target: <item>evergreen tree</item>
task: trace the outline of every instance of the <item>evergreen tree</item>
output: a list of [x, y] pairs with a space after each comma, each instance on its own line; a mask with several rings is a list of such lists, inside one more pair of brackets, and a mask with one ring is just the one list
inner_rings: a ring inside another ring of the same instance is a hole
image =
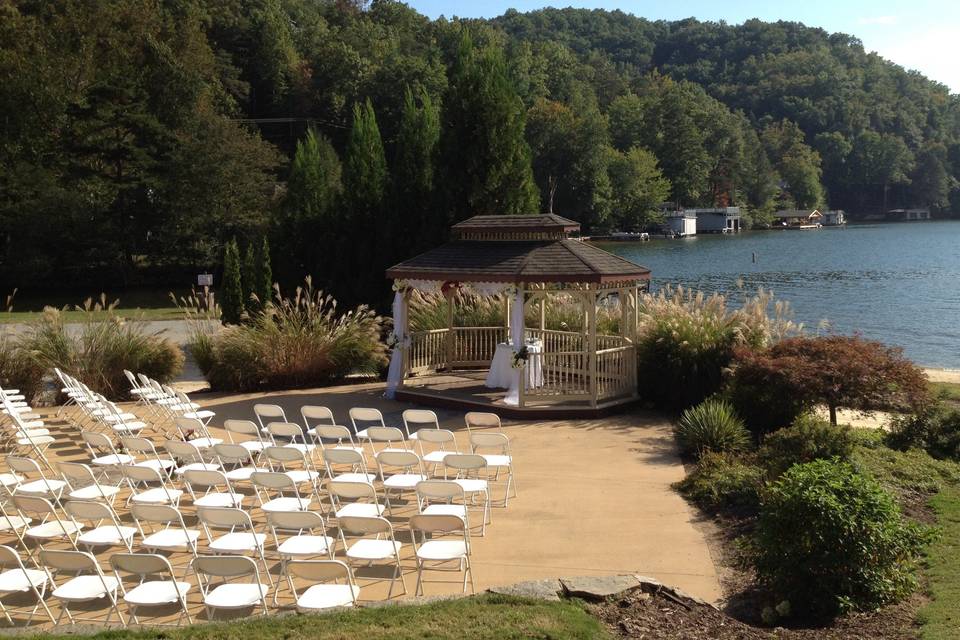
[[252, 290], [258, 297], [261, 305], [265, 305], [272, 299], [273, 287], [273, 277], [271, 264], [270, 249], [268, 240], [265, 236], [257, 254], [257, 267], [254, 279], [251, 286]]
[[244, 310], [244, 305], [240, 258], [238, 246], [235, 237], [227, 243], [225, 248], [223, 262], [222, 291], [220, 302], [222, 313], [222, 320], [224, 324], [240, 324]]
[[255, 251], [253, 242], [252, 241], [247, 244], [244, 256], [242, 274], [242, 297], [245, 307], [248, 311], [252, 311], [257, 304], [252, 300], [251, 294], [259, 294], [256, 286], [257, 282], [257, 257]]
[[[440, 136], [440, 120], [439, 109], [425, 90], [420, 89], [415, 96], [413, 91], [407, 86], [398, 134], [393, 172], [396, 197], [395, 201], [399, 214], [394, 221], [394, 238], [405, 241], [396, 243], [394, 247], [412, 255], [433, 246], [446, 235], [449, 224], [446, 214], [436, 205], [434, 197], [437, 146]], [[406, 257], [394, 251], [394, 260]]]
[[448, 209], [456, 220], [476, 214], [530, 214], [539, 212], [539, 196], [533, 175], [530, 149], [524, 137], [525, 109], [508, 75], [502, 51], [492, 45], [476, 51], [469, 34], [465, 34], [460, 42], [444, 110], [444, 124], [442, 138]]
[[298, 141], [288, 180], [279, 235], [283, 246], [287, 249], [280, 258], [280, 273], [289, 280], [297, 281], [306, 275], [313, 275], [321, 288], [329, 288], [332, 282], [332, 267], [335, 257], [330, 249], [337, 243], [336, 203], [342, 192], [342, 169], [340, 160], [329, 139], [310, 128], [303, 139]]

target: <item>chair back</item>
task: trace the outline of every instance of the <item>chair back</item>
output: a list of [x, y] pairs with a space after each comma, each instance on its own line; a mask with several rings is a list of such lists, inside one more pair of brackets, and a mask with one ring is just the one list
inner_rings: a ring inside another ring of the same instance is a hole
[[390, 522], [386, 519], [382, 517], [370, 516], [345, 516], [338, 519], [338, 525], [342, 531], [361, 536], [389, 534], [390, 540], [394, 538], [393, 528]]
[[272, 472], [258, 471], [251, 474], [250, 479], [255, 488], [259, 487], [270, 491], [297, 490], [296, 482], [289, 476], [284, 473], [276, 472]]
[[139, 576], [153, 576], [166, 575], [173, 576], [174, 572], [169, 560], [164, 556], [157, 554], [129, 553], [115, 553], [110, 558], [110, 564], [114, 571], [118, 573], [122, 571]]
[[220, 528], [226, 528], [243, 527], [253, 532], [254, 527], [249, 513], [240, 508], [208, 507], [198, 507], [198, 520], [205, 525]]
[[410, 517], [409, 522], [409, 529], [415, 534], [418, 532], [425, 534], [438, 534], [465, 533], [467, 528], [464, 520], [458, 516], [449, 514], [418, 514]]
[[453, 481], [445, 480], [427, 480], [417, 483], [415, 490], [419, 499], [421, 500], [450, 502], [459, 499], [461, 504], [465, 504], [465, 493], [461, 485]]
[[377, 496], [375, 487], [371, 483], [365, 482], [332, 481], [328, 483], [328, 490], [332, 496], [339, 499], [352, 500], [357, 500], [361, 498], [368, 498], [377, 504]]
[[316, 420], [328, 425], [332, 425], [336, 424], [332, 411], [327, 406], [309, 405], [304, 405], [301, 409], [301, 414], [304, 420], [306, 426], [310, 427], [310, 421]]
[[287, 438], [294, 439], [303, 437], [303, 432], [301, 427], [297, 424], [284, 422], [271, 422], [266, 425], [269, 434], [274, 438]]
[[394, 467], [401, 468], [405, 470], [415, 469], [422, 474], [422, 463], [420, 458], [416, 453], [404, 451], [382, 451], [375, 456], [378, 463], [382, 470], [385, 467]]
[[253, 421], [237, 419], [227, 419], [224, 423], [224, 429], [229, 433], [233, 433], [247, 435], [255, 435], [259, 439], [260, 433], [258, 428]]
[[469, 412], [465, 414], [465, 424], [468, 431], [475, 428], [486, 429], [494, 428], [492, 429], [502, 430], [502, 424], [499, 416], [495, 413], [483, 412]]
[[293, 577], [303, 579], [310, 582], [327, 582], [342, 579], [353, 586], [353, 577], [351, 569], [344, 562], [337, 560], [291, 560], [286, 565], [287, 570]]
[[327, 529], [322, 517], [319, 513], [308, 511], [293, 511], [279, 512], [267, 512], [266, 517], [267, 525], [277, 530], [288, 531], [309, 531], [318, 530], [322, 531]]
[[199, 556], [193, 559], [192, 564], [195, 571], [200, 574], [224, 578], [230, 578], [250, 575], [257, 576], [259, 583], [259, 572], [256, 564], [253, 559], [245, 556]]
[[131, 515], [135, 521], [169, 525], [173, 524], [185, 529], [185, 525], [182, 515], [178, 509], [170, 505], [154, 504], [139, 504], [133, 503], [130, 508]]
[[228, 443], [219, 443], [212, 447], [213, 451], [222, 462], [228, 464], [249, 464], [253, 465], [254, 461], [251, 453], [248, 449], [238, 444]]
[[92, 554], [86, 552], [76, 551], [57, 550], [41, 549], [39, 555], [39, 565], [59, 571], [64, 571], [74, 573], [82, 572], [86, 571], [101, 574], [100, 568], [96, 560]]
[[486, 460], [481, 455], [473, 454], [451, 454], [444, 457], [444, 465], [451, 468], [463, 471], [467, 471], [485, 469], [487, 466]]

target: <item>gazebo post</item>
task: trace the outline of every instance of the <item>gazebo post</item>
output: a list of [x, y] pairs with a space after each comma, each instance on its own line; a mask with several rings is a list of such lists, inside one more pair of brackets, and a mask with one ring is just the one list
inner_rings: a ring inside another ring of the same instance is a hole
[[597, 292], [595, 288], [587, 291], [584, 297], [585, 301], [588, 305], [587, 311], [588, 339], [588, 360], [590, 404], [594, 409], [597, 405], [597, 395], [598, 391], [597, 378], [598, 369], [597, 346], [597, 320], [596, 322]]
[[402, 356], [401, 363], [401, 376], [398, 385], [398, 389], [404, 386], [407, 373], [409, 369], [410, 355], [410, 350], [413, 342], [410, 340], [409, 321], [409, 314], [410, 298], [412, 289], [408, 287], [403, 289], [401, 296], [402, 316], [404, 320], [404, 325], [402, 329], [404, 341], [401, 344], [401, 352]]
[[[518, 388], [518, 407], [524, 407], [525, 401], [525, 389], [528, 378], [527, 366], [526, 362], [519, 372], [520, 378]], [[520, 319], [520, 326], [519, 330], [520, 344], [514, 346], [515, 349], [521, 349], [525, 343], [525, 315], [522, 311], [519, 315]], [[518, 286], [517, 303], [524, 310], [526, 296], [525, 285], [522, 281]]]
[[446, 350], [446, 368], [448, 372], [452, 370], [455, 353], [455, 334], [453, 329], [454, 317], [454, 296], [453, 289], [446, 293], [447, 301], [447, 321]]

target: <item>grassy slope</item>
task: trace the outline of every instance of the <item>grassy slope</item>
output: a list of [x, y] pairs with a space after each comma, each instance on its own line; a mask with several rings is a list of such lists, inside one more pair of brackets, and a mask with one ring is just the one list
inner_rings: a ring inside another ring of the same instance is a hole
[[947, 404], [960, 409], [960, 384], [947, 382], [931, 382], [930, 387], [933, 394], [941, 396]]
[[[416, 640], [427, 639], [486, 640], [537, 638], [556, 640], [602, 639], [611, 638], [599, 622], [574, 601], [548, 602], [494, 595], [485, 595], [477, 597], [414, 606], [390, 606], [352, 610], [320, 616], [300, 615], [246, 619], [234, 622], [195, 625], [159, 631], [150, 629], [106, 631], [92, 636], [100, 640], [152, 640], [158, 638], [166, 640], [226, 640], [243, 637], [265, 640]], [[45, 634], [34, 636], [36, 640], [75, 638], [76, 636]]]
[[949, 461], [937, 461], [920, 451], [897, 452], [878, 444], [876, 436], [864, 434], [865, 444], [856, 450], [855, 459], [879, 480], [892, 489], [906, 495], [932, 495], [928, 501], [936, 516], [941, 535], [928, 549], [925, 574], [931, 601], [918, 613], [922, 640], [954, 640], [960, 637], [960, 536], [960, 464]]

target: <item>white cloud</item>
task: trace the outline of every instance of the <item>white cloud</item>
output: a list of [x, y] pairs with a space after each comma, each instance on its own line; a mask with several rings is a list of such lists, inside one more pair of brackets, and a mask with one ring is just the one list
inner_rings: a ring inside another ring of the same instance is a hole
[[898, 21], [898, 17], [891, 15], [882, 15], [878, 16], [862, 17], [857, 20], [858, 24], [863, 25], [895, 25]]

